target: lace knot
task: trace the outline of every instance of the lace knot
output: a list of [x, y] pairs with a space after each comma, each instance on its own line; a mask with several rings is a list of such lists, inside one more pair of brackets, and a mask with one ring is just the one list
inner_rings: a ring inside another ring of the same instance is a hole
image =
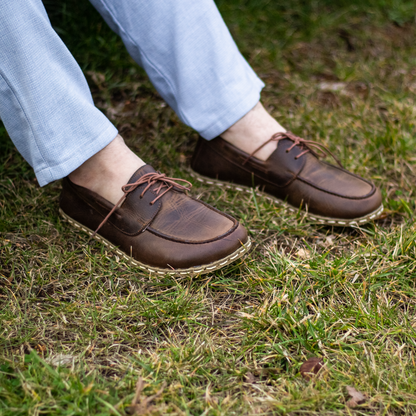
[[269, 143], [273, 141], [279, 142], [284, 139], [290, 139], [293, 143], [286, 151], [288, 154], [295, 146], [299, 146], [305, 150], [298, 155], [294, 158], [297, 159], [309, 152], [318, 158], [322, 157], [324, 158], [330, 155], [341, 168], [344, 168], [338, 159], [327, 147], [320, 143], [315, 141], [309, 140], [304, 139], [296, 135], [289, 131], [285, 132], [280, 132], [275, 134], [268, 140], [260, 146], [253, 152], [249, 155], [243, 163], [243, 165], [247, 163], [259, 150]]
[[[157, 185], [152, 191], [156, 193], [157, 197], [150, 202], [151, 205], [172, 189], [175, 188], [182, 191], [188, 191], [193, 185], [188, 181], [183, 179], [167, 177], [166, 175], [159, 172], [151, 172], [141, 176], [137, 181], [122, 186], [121, 190], [125, 193], [114, 206], [95, 231], [92, 236], [93, 238], [101, 228], [107, 221], [114, 212], [124, 201], [129, 193], [133, 192], [138, 187], [143, 184], [147, 183], [147, 186], [143, 190], [140, 196], [142, 199], [144, 195], [153, 185]], [[187, 185], [182, 185], [178, 183], [178, 181], [187, 183]], [[167, 188], [162, 192], [161, 192], [163, 188]]]

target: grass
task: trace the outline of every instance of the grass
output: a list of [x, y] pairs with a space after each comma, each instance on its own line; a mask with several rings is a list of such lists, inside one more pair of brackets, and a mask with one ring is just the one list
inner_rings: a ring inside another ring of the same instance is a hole
[[[145, 381], [142, 397], [154, 394], [167, 384], [148, 414], [197, 415], [407, 415], [416, 414], [416, 254], [414, 221], [416, 181], [415, 130], [416, 60], [414, 50], [416, 35], [414, 2], [394, 0], [376, 1], [265, 1], [222, 0], [217, 3], [243, 54], [267, 83], [262, 98], [268, 109], [281, 123], [303, 137], [319, 139], [341, 158], [347, 168], [374, 181], [382, 190], [387, 210], [383, 218], [362, 228], [347, 229], [316, 226], [261, 199], [195, 184], [193, 194], [240, 219], [256, 242], [256, 248], [246, 260], [210, 275], [196, 278], [150, 277], [137, 271], [96, 243], [87, 246], [88, 236], [74, 232], [58, 215], [59, 182], [39, 189], [32, 172], [11, 143], [4, 128], [0, 127], [0, 415], [128, 415], [139, 377]], [[156, 93], [141, 69], [133, 63], [116, 37], [87, 2], [65, 1], [47, 3], [52, 22], [86, 73], [97, 105], [109, 115], [133, 149], [157, 169], [190, 180], [186, 170], [198, 135], [182, 124]], [[300, 365], [310, 356], [324, 357], [325, 368], [309, 383], [299, 375]], [[354, 408], [347, 407], [349, 385], [366, 394], [367, 402]]]

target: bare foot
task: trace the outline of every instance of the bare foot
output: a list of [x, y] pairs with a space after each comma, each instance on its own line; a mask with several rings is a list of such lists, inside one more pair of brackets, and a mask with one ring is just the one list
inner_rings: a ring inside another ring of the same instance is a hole
[[[266, 110], [259, 101], [255, 107], [251, 110], [243, 117], [221, 135], [223, 139], [240, 149], [249, 154], [253, 152], [276, 133], [286, 131]], [[266, 145], [257, 152], [255, 157], [262, 160], [266, 160], [276, 148], [278, 142], [271, 142]]]
[[117, 137], [108, 145], [85, 162], [78, 168], [69, 175], [70, 180], [76, 184], [84, 187], [95, 192], [114, 204], [118, 202], [123, 195], [121, 187], [127, 183], [136, 170], [146, 164], [140, 158], [127, 147], [122, 137], [118, 134]]

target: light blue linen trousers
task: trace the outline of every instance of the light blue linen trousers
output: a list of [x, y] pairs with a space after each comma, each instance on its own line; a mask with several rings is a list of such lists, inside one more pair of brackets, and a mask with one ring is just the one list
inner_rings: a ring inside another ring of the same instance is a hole
[[[51, 25], [41, 0], [0, 0], [0, 117], [18, 150], [33, 168], [41, 186], [66, 176], [111, 142], [117, 136], [117, 129], [94, 105], [87, 83], [80, 68]], [[158, 92], [174, 110], [182, 121], [197, 131], [208, 140], [218, 136], [248, 112], [259, 101], [260, 92], [264, 85], [241, 55], [212, 0], [90, 0], [112, 29], [120, 35], [128, 51], [136, 62], [144, 68]]]

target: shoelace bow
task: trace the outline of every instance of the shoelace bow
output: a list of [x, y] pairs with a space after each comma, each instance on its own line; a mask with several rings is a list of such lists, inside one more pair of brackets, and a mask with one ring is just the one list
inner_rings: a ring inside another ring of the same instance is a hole
[[[135, 190], [139, 186], [147, 182], [147, 185], [141, 193], [140, 198], [142, 198], [149, 188], [158, 182], [160, 182], [157, 187], [152, 190], [158, 195], [150, 204], [152, 205], [159, 199], [173, 188], [175, 187], [185, 191], [190, 189], [192, 185], [189, 181], [178, 178], [171, 178], [158, 172], [152, 172], [144, 175], [135, 182], [121, 186], [124, 194], [114, 206], [95, 231], [92, 236], [93, 238], [100, 229], [107, 221], [114, 212], [124, 201], [129, 193]], [[177, 181], [184, 182], [190, 186], [178, 184]], [[163, 188], [167, 188], [161, 194], [160, 192]]]
[[243, 165], [249, 161], [259, 150], [269, 143], [273, 141], [279, 142], [284, 139], [289, 139], [293, 141], [293, 145], [286, 150], [288, 154], [295, 146], [299, 146], [306, 149], [294, 158], [297, 159], [309, 152], [313, 153], [317, 158], [322, 157], [324, 158], [328, 156], [328, 154], [331, 155], [338, 165], [343, 168], [342, 164], [328, 148], [320, 143], [311, 140], [307, 140], [297, 136], [291, 132], [287, 131], [274, 134], [269, 140], [264, 143], [248, 156], [246, 160], [243, 163]]

